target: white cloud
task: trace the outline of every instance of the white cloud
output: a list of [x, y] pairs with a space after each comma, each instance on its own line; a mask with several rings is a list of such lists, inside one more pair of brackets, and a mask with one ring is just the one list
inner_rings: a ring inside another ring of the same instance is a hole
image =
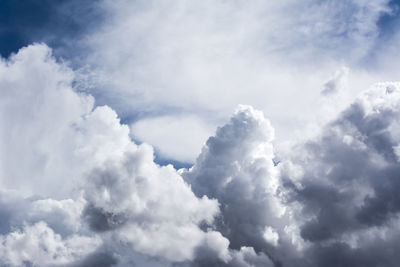
[[[209, 254], [226, 261], [229, 255], [228, 248], [229, 241], [211, 229], [201, 230], [200, 224], [210, 225], [219, 211], [218, 202], [207, 197], [197, 198], [172, 165], [161, 167], [154, 163], [152, 147], [145, 144], [137, 146], [129, 137], [129, 126], [121, 124], [114, 110], [106, 106], [93, 108], [93, 97], [76, 93], [71, 86], [73, 72], [55, 60], [51, 55], [51, 50], [44, 45], [33, 45], [23, 49], [8, 61], [3, 61], [1, 67], [5, 75], [0, 78], [2, 86], [0, 107], [3, 120], [0, 126], [1, 145], [0, 156], [2, 160], [1, 185], [4, 190], [0, 210], [4, 216], [1, 264], [21, 265], [25, 261], [41, 265], [91, 263], [99, 252], [111, 263], [119, 257], [126, 258], [131, 253], [141, 253], [147, 257], [174, 262], [193, 260], [200, 248], [207, 247]], [[96, 242], [96, 246], [90, 244], [90, 250], [70, 242]], [[120, 251], [113, 251], [118, 246], [125, 247]]]
[[202, 222], [210, 224], [219, 211], [217, 200], [210, 200], [206, 196], [200, 199], [196, 198], [190, 188], [172, 166], [160, 167], [153, 162], [153, 152], [150, 146], [143, 145], [126, 150], [126, 156], [123, 160], [107, 162], [101, 167], [96, 168], [89, 176], [85, 189], [85, 197], [88, 201], [88, 205], [83, 214], [93, 231], [104, 232], [112, 231], [115, 239], [125, 243], [137, 251], [151, 256], [162, 257], [174, 262], [194, 259], [196, 248], [200, 246], [209, 235], [197, 226]]
[[[102, 4], [111, 9], [113, 24], [90, 37], [100, 52], [88, 56], [94, 72], [102, 77], [98, 93], [100, 98], [110, 93], [108, 86], [115, 86], [116, 93], [131, 96], [133, 87], [135, 111], [142, 111], [147, 114], [132, 125], [133, 136], [155, 144], [163, 156], [192, 160], [199, 146], [185, 139], [190, 134], [200, 143], [212, 123], [223, 118], [239, 100], [251, 103], [271, 111], [272, 115], [288, 110], [288, 117], [275, 117], [276, 122], [299, 119], [298, 124], [305, 125], [311, 112], [322, 111], [317, 116], [335, 118], [328, 125], [322, 125], [312, 139], [291, 145], [289, 150], [280, 150], [276, 159], [275, 130], [262, 112], [246, 105], [239, 106], [228, 122], [217, 129], [204, 145], [192, 168], [178, 171], [171, 166], [159, 166], [154, 161], [153, 148], [147, 144], [136, 145], [130, 138], [130, 128], [120, 122], [117, 112], [107, 106], [94, 106], [94, 97], [74, 91], [75, 72], [51, 56], [51, 50], [45, 45], [32, 45], [0, 63], [0, 242], [0, 264], [15, 266], [30, 264], [44, 266], [131, 266], [135, 264], [142, 266], [337, 266], [396, 266], [400, 258], [390, 251], [398, 251], [400, 202], [397, 196], [399, 166], [398, 155], [399, 141], [400, 85], [396, 83], [381, 83], [368, 90], [347, 106], [351, 98], [340, 101], [343, 92], [355, 93], [360, 86], [377, 77], [363, 78], [368, 73], [357, 70], [348, 72], [337, 57], [341, 52], [354, 65], [365, 56], [377, 35], [376, 22], [387, 1], [352, 1], [345, 5], [332, 2], [311, 2], [305, 6], [292, 2], [265, 4], [257, 2], [246, 5], [241, 2], [217, 2], [214, 9], [203, 3], [182, 2], [153, 6], [151, 2], [119, 2], [124, 8], [107, 1]], [[308, 65], [302, 69], [292, 63], [305, 63], [314, 52], [323, 56], [325, 63]], [[346, 105], [341, 113], [317, 107], [322, 103]], [[294, 14], [300, 7], [317, 16], [281, 17], [281, 14]], [[283, 54], [289, 58], [278, 68], [274, 67]], [[322, 101], [320, 94], [326, 84], [330, 92]], [[279, 20], [283, 22], [266, 31], [263, 27]], [[270, 51], [269, 57], [258, 57], [263, 49]], [[308, 85], [312, 92], [304, 93], [304, 98], [297, 99]], [[150, 135], [162, 127], [164, 135]], [[297, 40], [302, 42], [301, 47], [292, 47]], [[287, 88], [281, 92], [265, 88]], [[125, 57], [129, 53], [138, 65]], [[121, 44], [118, 49], [110, 39]]]
[[49, 49], [44, 45], [35, 45], [22, 49], [8, 61], [3, 60], [0, 64], [1, 79], [0, 124], [0, 155], [1, 163], [0, 180], [3, 188], [14, 189], [27, 197], [33, 193], [43, 195], [60, 195], [64, 192], [71, 189], [71, 180], [75, 180], [82, 167], [74, 163], [74, 139], [70, 138], [75, 132], [73, 124], [79, 122], [85, 114], [89, 113], [93, 106], [93, 98], [85, 95], [79, 95], [72, 91], [70, 84], [73, 78], [73, 72], [61, 64], [56, 63]]
[[279, 234], [271, 227], [267, 226], [265, 229], [263, 236], [267, 242], [268, 242], [274, 245], [275, 247], [278, 243], [279, 239]]
[[161, 156], [167, 159], [175, 159], [182, 162], [194, 162], [205, 142], [209, 136], [213, 133], [216, 126], [209, 122], [205, 119], [194, 116], [161, 116], [159, 117], [151, 117], [147, 119], [143, 119], [131, 125], [131, 129], [134, 139], [151, 144], [156, 148]]
[[95, 250], [101, 240], [87, 237], [73, 235], [66, 240], [57, 234], [43, 222], [39, 222], [33, 225], [25, 225], [22, 231], [14, 231], [4, 236], [0, 235], [0, 252], [1, 264], [15, 266], [23, 266], [27, 263], [40, 266], [47, 266], [64, 265], [74, 261], [87, 254]]
[[[231, 112], [238, 104], [245, 103], [261, 109], [271, 120], [277, 130], [279, 142], [292, 138], [315, 122], [315, 116], [320, 112], [315, 107], [325, 83], [343, 64], [351, 69], [349, 95], [353, 97], [384, 74], [374, 72], [364, 76], [366, 71], [361, 62], [366, 61], [379, 41], [379, 30], [377, 23], [381, 15], [391, 12], [387, 0], [367, 1], [354, 0], [345, 2], [310, 0], [300, 2], [291, 0], [275, 2], [255, 1], [203, 1], [199, 2], [169, 1], [162, 3], [155, 1], [121, 1], [102, 1], [99, 6], [106, 14], [106, 19], [100, 28], [82, 41], [89, 52], [84, 61], [85, 69], [88, 65], [92, 90], [102, 103], [108, 103], [120, 114], [135, 115], [138, 120], [137, 124], [150, 127], [151, 117], [164, 117], [173, 118], [177, 121], [188, 114], [214, 121], [226, 120]], [[169, 126], [168, 136], [151, 136], [150, 140], [163, 154], [177, 160], [193, 159], [193, 155], [174, 147], [167, 147], [165, 143], [175, 143], [176, 137], [182, 135], [180, 130]], [[189, 146], [195, 148], [201, 147], [203, 138], [193, 138]], [[202, 121], [198, 120], [196, 128], [204, 128]], [[141, 124], [142, 115], [146, 116]]]

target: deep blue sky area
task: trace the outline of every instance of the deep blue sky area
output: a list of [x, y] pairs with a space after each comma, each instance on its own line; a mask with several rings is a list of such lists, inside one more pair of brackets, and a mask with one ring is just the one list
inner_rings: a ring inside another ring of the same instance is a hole
[[381, 17], [378, 22], [378, 26], [380, 27], [381, 31], [381, 37], [385, 38], [383, 37], [389, 36], [394, 32], [395, 26], [399, 24], [400, 22], [400, 0], [392, 0], [391, 2], [390, 0], [390, 5], [392, 8], [392, 14], [386, 14], [382, 16]]
[[22, 47], [35, 42], [44, 42], [53, 48], [65, 47], [73, 45], [69, 40], [78, 39], [96, 24], [101, 18], [99, 10], [94, 7], [97, 1], [63, 0], [0, 0], [0, 53], [2, 57], [8, 57], [11, 53], [16, 52]]

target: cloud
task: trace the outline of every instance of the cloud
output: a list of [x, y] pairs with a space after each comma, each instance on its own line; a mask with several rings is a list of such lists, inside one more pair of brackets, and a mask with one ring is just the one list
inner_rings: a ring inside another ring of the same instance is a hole
[[346, 81], [349, 71], [349, 69], [345, 67], [342, 67], [341, 69], [336, 72], [332, 78], [324, 84], [324, 88], [321, 92], [322, 95], [329, 95], [337, 93], [343, 86]]
[[231, 249], [236, 253], [249, 246], [256, 253], [261, 253], [276, 266], [395, 266], [399, 257], [386, 251], [395, 244], [398, 237], [398, 224], [399, 200], [395, 192], [397, 186], [398, 160], [396, 152], [400, 135], [398, 121], [400, 87], [398, 83], [381, 83], [370, 88], [330, 123], [322, 127], [320, 135], [304, 143], [299, 143], [277, 163], [272, 148], [273, 130], [262, 114], [249, 107], [241, 107], [226, 125], [218, 129], [216, 135], [208, 140], [194, 166], [183, 175], [198, 196], [206, 195], [217, 199], [221, 206], [221, 214], [215, 222], [215, 228], [229, 239]]
[[213, 234], [204, 232], [197, 226], [202, 222], [210, 224], [219, 210], [216, 200], [211, 200], [206, 196], [200, 199], [196, 198], [188, 186], [171, 166], [159, 167], [153, 161], [153, 153], [151, 148], [145, 144], [126, 152], [126, 156], [122, 161], [106, 163], [103, 167], [96, 168], [89, 176], [85, 189], [85, 197], [89, 204], [83, 212], [93, 231], [101, 232], [112, 231], [116, 239], [126, 243], [136, 251], [152, 256], [163, 257], [171, 261], [193, 260], [195, 248], [199, 246], [208, 238], [213, 238]]
[[[373, 87], [362, 95], [335, 120], [324, 127], [321, 136], [302, 145], [288, 156], [301, 170], [301, 175], [293, 180], [295, 170], [286, 163], [282, 165], [282, 173], [289, 200], [300, 204], [301, 209], [296, 212], [302, 238], [311, 243], [307, 252], [314, 261], [314, 266], [341, 266], [345, 265], [358, 266], [396, 266], [397, 255], [388, 256], [384, 251], [387, 245], [381, 244], [382, 240], [390, 244], [396, 240], [398, 233], [396, 223], [398, 219], [399, 203], [394, 191], [397, 186], [398, 161], [394, 149], [399, 141], [398, 119], [399, 105], [399, 83], [382, 83]], [[374, 252], [373, 256], [366, 251]], [[285, 170], [290, 170], [287, 174]]]
[[71, 262], [85, 254], [92, 251], [98, 244], [100, 240], [93, 239], [88, 237], [76, 236], [77, 235], [71, 236], [67, 239], [63, 239], [43, 222], [39, 222], [33, 225], [25, 225], [22, 231], [14, 231], [4, 236], [0, 236], [0, 249], [1, 263], [5, 265], [18, 266], [22, 266], [28, 263], [35, 265], [46, 266], [52, 266], [64, 264]]
[[[262, 113], [248, 106], [240, 106], [228, 123], [218, 129], [215, 136], [209, 138], [194, 166], [188, 171], [183, 173], [184, 178], [191, 184], [194, 192], [200, 197], [205, 195], [216, 199], [220, 202], [221, 214], [215, 222], [215, 228], [230, 240], [230, 248], [239, 254], [246, 250], [246, 255], [253, 253], [261, 253], [271, 266], [278, 266], [282, 263], [278, 256], [279, 252], [275, 248], [281, 241], [284, 247], [287, 241], [284, 236], [280, 241], [280, 235], [284, 233], [284, 228], [289, 223], [278, 189], [280, 183], [273, 160], [274, 156], [272, 142], [274, 135], [274, 131], [269, 121], [265, 119]], [[250, 265], [251, 259], [249, 262], [242, 260]], [[265, 264], [265, 260], [259, 260]]]
[[72, 86], [75, 72], [54, 58], [46, 45], [36, 44], [25, 48], [0, 64], [0, 112], [0, 184], [2, 188], [0, 192], [0, 264], [15, 266], [34, 264], [42, 266], [195, 266], [316, 266], [396, 266], [399, 259], [395, 252], [398, 246], [400, 200], [396, 193], [398, 186], [400, 129], [399, 124], [400, 102], [400, 83], [380, 83], [368, 89], [329, 123], [321, 126], [320, 134], [305, 142], [296, 143], [290, 150], [276, 153], [274, 145], [275, 130], [262, 112], [246, 105], [240, 105], [228, 121], [209, 137], [192, 167], [177, 171], [172, 165], [162, 166], [155, 163], [153, 147], [145, 143], [138, 145], [131, 140], [129, 127], [121, 123], [116, 112], [111, 107], [95, 105], [93, 96], [79, 92]]
[[[227, 248], [229, 241], [211, 229], [201, 229], [200, 224], [210, 225], [219, 211], [218, 202], [207, 197], [197, 198], [188, 185], [171, 165], [162, 167], [153, 162], [153, 148], [146, 144], [137, 145], [130, 140], [128, 126], [121, 124], [114, 110], [106, 106], [94, 107], [93, 98], [85, 94], [76, 93], [71, 86], [74, 73], [64, 65], [56, 62], [47, 46], [39, 44], [26, 47], [7, 61], [1, 61], [1, 70], [4, 74], [0, 80], [2, 91], [1, 105], [2, 123], [0, 128], [2, 169], [0, 181], [3, 189], [0, 210], [4, 216], [2, 222], [2, 264], [21, 265], [25, 262], [43, 265], [72, 264], [88, 264], [94, 260], [92, 255], [104, 255], [110, 263], [124, 261], [131, 253], [142, 254], [155, 261], [179, 262], [193, 260], [198, 250], [203, 247], [216, 258], [225, 261], [230, 257]], [[80, 239], [91, 244], [87, 249], [72, 243]], [[17, 249], [22, 240], [29, 240], [24, 246]], [[15, 255], [14, 250], [20, 251]]]
[[28, 196], [33, 193], [48, 196], [71, 190], [71, 179], [75, 179], [83, 166], [74, 162], [73, 152], [75, 139], [71, 138], [75, 131], [71, 126], [81, 120], [82, 116], [90, 112], [93, 107], [93, 98], [89, 96], [76, 94], [70, 87], [73, 77], [73, 72], [62, 64], [58, 64], [51, 56], [50, 51], [45, 45], [35, 45], [23, 49], [7, 61], [2, 60], [0, 66], [2, 77], [0, 81], [1, 87], [1, 125], [0, 129], [1, 143], [1, 165], [0, 180], [3, 188], [18, 190], [21, 194]]
[[134, 139], [151, 144], [156, 148], [160, 156], [167, 159], [175, 159], [182, 162], [194, 162], [206, 140], [213, 132], [216, 126], [214, 126], [212, 122], [208, 122], [206, 118], [200, 118], [196, 116], [178, 116], [168, 116], [152, 117], [147, 119], [143, 119], [131, 125], [131, 131], [134, 136]]
[[[123, 119], [141, 126], [141, 129], [162, 154], [177, 160], [195, 160], [194, 153], [189, 156], [188, 152], [164, 144], [173, 143], [175, 139], [188, 124], [182, 117], [193, 116], [221, 123], [229, 118], [232, 110], [239, 104], [245, 103], [261, 109], [271, 120], [278, 132], [277, 143], [296, 137], [296, 131], [302, 133], [314, 120], [317, 113], [315, 104], [325, 83], [339, 69], [346, 65], [351, 71], [348, 79], [351, 84], [348, 94], [351, 99], [372, 83], [380, 81], [385, 72], [369, 71], [373, 64], [365, 64], [379, 45], [381, 29], [379, 23], [381, 17], [393, 12], [388, 0], [368, 1], [351, 0], [344, 3], [321, 0], [309, 0], [300, 2], [289, 0], [273, 3], [261, 1], [248, 2], [204, 1], [199, 2], [171, 1], [160, 3], [156, 1], [103, 1], [95, 7], [105, 13], [105, 20], [81, 42], [86, 57], [80, 61], [82, 76], [90, 88], [83, 89], [94, 95], [98, 103], [110, 105]], [[174, 118], [179, 127], [166, 127], [164, 135], [155, 136], [144, 129], [151, 122], [158, 121], [160, 117]], [[204, 142], [204, 138], [192, 138], [188, 147], [199, 148]], [[203, 132], [208, 132], [202, 120], [193, 120], [190, 125], [195, 124]], [[376, 51], [379, 55], [385, 53], [383, 48]], [[167, 137], [170, 141], [164, 142]]]

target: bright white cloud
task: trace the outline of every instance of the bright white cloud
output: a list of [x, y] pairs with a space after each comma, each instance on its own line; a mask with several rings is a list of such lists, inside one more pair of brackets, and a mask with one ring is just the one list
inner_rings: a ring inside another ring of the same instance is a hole
[[[34, 45], [23, 49], [9, 60], [1, 62], [2, 71], [7, 74], [0, 79], [2, 86], [1, 113], [3, 118], [0, 130], [2, 138], [0, 156], [2, 160], [1, 185], [4, 190], [0, 210], [4, 216], [2, 227], [3, 236], [1, 258], [4, 264], [19, 265], [26, 261], [41, 265], [71, 264], [80, 262], [94, 253], [105, 253], [111, 262], [120, 257], [124, 258], [122, 252], [103, 247], [106, 242], [122, 243], [128, 251], [175, 262], [195, 259], [197, 249], [206, 246], [210, 252], [215, 250], [214, 257], [228, 260], [229, 254], [227, 248], [229, 241], [211, 229], [202, 231], [199, 226], [202, 222], [211, 225], [219, 210], [218, 202], [205, 197], [197, 198], [172, 165], [161, 167], [153, 162], [153, 149], [145, 144], [138, 146], [130, 140], [128, 126], [120, 124], [117, 114], [107, 106], [93, 108], [93, 97], [76, 93], [71, 86], [73, 71], [55, 61], [51, 54], [51, 50], [44, 45]], [[77, 238], [97, 243], [88, 249], [70, 243]]]
[[[219, 212], [218, 202], [205, 197], [198, 199], [172, 166], [160, 167], [153, 162], [153, 152], [150, 146], [142, 145], [126, 151], [126, 156], [122, 161], [108, 162], [102, 167], [98, 167], [89, 175], [85, 190], [85, 197], [89, 202], [83, 215], [93, 231], [104, 232], [112, 231], [115, 239], [125, 243], [137, 251], [151, 256], [160, 257], [176, 262], [194, 259], [196, 248], [202, 245], [207, 238], [215, 237], [201, 230], [198, 226], [201, 222], [212, 224], [215, 215]], [[224, 238], [220, 235], [215, 238]]]
[[40, 266], [52, 266], [71, 263], [80, 258], [95, 250], [101, 240], [80, 236], [71, 236], [64, 240], [60, 235], [56, 233], [43, 222], [39, 222], [33, 225], [25, 225], [22, 231], [14, 231], [4, 236], [0, 236], [0, 252], [1, 264], [13, 266], [23, 266], [28, 263]]
[[[167, 147], [166, 143], [172, 143], [188, 123], [179, 120], [190, 114], [212, 121], [224, 121], [238, 104], [248, 104], [263, 110], [271, 120], [279, 133], [277, 138], [279, 142], [294, 138], [297, 130], [301, 132], [314, 123], [319, 110], [314, 108], [328, 79], [344, 66], [351, 68], [349, 96], [353, 97], [369, 85], [380, 80], [381, 74], [375, 73], [364, 75], [365, 70], [360, 63], [367, 60], [371, 52], [378, 43], [379, 30], [377, 23], [381, 15], [391, 12], [387, 0], [367, 1], [354, 0], [345, 2], [310, 0], [300, 2], [289, 0], [276, 2], [266, 1], [205, 1], [196, 2], [182, 1], [121, 1], [102, 1], [100, 7], [107, 15], [107, 20], [100, 28], [83, 41], [90, 52], [84, 62], [89, 65], [89, 83], [93, 83], [91, 92], [95, 93], [102, 103], [108, 103], [121, 114], [136, 114], [148, 140], [165, 156], [178, 160], [193, 158], [193, 153], [189, 156], [187, 152], [175, 147]], [[159, 116], [173, 118], [180, 127], [169, 127], [170, 131], [158, 131], [166, 134], [156, 136], [147, 130], [152, 119], [159, 120]], [[192, 120], [200, 132], [208, 132], [207, 123]], [[196, 149], [205, 141], [201, 138], [193, 138], [189, 146]], [[144, 122], [140, 122], [141, 114], [146, 114]]]

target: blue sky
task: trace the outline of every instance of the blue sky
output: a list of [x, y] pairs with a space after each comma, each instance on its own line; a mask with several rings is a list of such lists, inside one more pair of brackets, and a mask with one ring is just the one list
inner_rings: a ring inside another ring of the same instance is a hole
[[[78, 39], [86, 32], [101, 20], [101, 12], [95, 8], [96, 1], [92, 1], [88, 2], [60, 0], [54, 1], [36, 1], [32, 0], [20, 1], [10, 1], [6, 0], [1, 3], [2, 7], [0, 11], [1, 39], [1, 43], [0, 52], [3, 57], [8, 57], [10, 53], [16, 52], [22, 47], [35, 42], [45, 42], [55, 48], [60, 47], [68, 47], [70, 39]], [[64, 56], [69, 57], [66, 53]]]

